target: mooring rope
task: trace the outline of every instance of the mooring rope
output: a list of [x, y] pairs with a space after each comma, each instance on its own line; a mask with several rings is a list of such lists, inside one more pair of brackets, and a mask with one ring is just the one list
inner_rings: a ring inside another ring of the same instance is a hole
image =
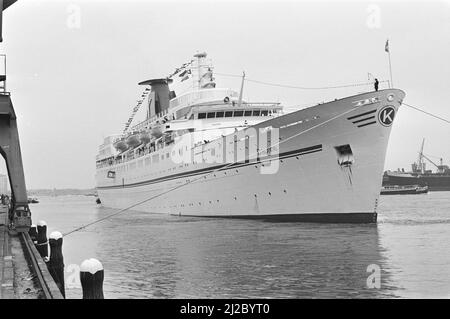
[[450, 120], [446, 119], [442, 117], [431, 113], [423, 110], [424, 109], [418, 108], [420, 107], [413, 106], [403, 102], [402, 105], [404, 105], [418, 111], [435, 118], [445, 122], [449, 124], [450, 124]]
[[[276, 87], [288, 88], [292, 89], [311, 90], [320, 90], [335, 89], [353, 87], [365, 86], [374, 85], [374, 83], [372, 82], [354, 83], [335, 86], [312, 87], [297, 86], [266, 82], [247, 78], [244, 78], [244, 81], [246, 81], [264, 85]], [[242, 75], [229, 74], [223, 73], [219, 73], [215, 72], [214, 74], [216, 75], [228, 77], [242, 78]], [[379, 81], [379, 83], [385, 83], [389, 81], [384, 80], [382, 81]]]
[[[192, 183], [202, 179], [221, 170], [225, 169], [237, 163], [238, 162], [232, 162], [222, 167], [215, 169], [212, 171], [192, 180], [188, 180], [183, 184], [179, 185], [168, 190], [153, 196], [122, 209], [117, 212], [113, 213], [89, 223], [79, 227], [73, 230], [63, 234], [63, 238], [71, 234], [86, 228], [90, 226], [125, 212], [135, 207], [169, 193]], [[291, 136], [282, 141], [280, 141], [275, 144], [269, 147], [272, 148], [280, 145], [292, 139], [324, 125], [345, 115], [355, 110], [357, 108], [352, 108], [325, 121], [305, 130]], [[258, 152], [255, 154], [249, 155], [249, 158], [253, 158], [253, 156], [257, 156]], [[268, 147], [267, 148], [260, 152], [266, 151], [270, 148]]]

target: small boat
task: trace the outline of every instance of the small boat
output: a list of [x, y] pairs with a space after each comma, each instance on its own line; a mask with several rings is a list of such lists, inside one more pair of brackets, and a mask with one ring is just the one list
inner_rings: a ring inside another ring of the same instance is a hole
[[133, 148], [139, 145], [141, 142], [139, 138], [139, 133], [132, 133], [126, 140], [126, 142], [129, 148]]
[[151, 130], [151, 135], [156, 138], [158, 138], [162, 136], [163, 134], [163, 126], [160, 124], [156, 124], [158, 125], [153, 126]]
[[29, 197], [28, 199], [28, 203], [34, 203], [32, 204], [36, 203], [39, 203], [39, 200], [35, 197]]
[[150, 142], [151, 138], [148, 132], [145, 131], [141, 133], [139, 137], [142, 144], [146, 144]]
[[428, 193], [428, 186], [412, 185], [407, 185], [403, 186], [399, 185], [394, 185], [390, 186], [386, 186], [382, 187], [380, 194], [383, 195], [394, 195], [413, 194], [421, 194]]
[[128, 148], [128, 146], [124, 139], [120, 139], [118, 140], [114, 143], [114, 147], [120, 152], [123, 152], [127, 150]]

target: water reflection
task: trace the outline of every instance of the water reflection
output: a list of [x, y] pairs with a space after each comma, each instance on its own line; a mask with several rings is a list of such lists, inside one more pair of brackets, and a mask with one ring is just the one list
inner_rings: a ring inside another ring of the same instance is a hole
[[[450, 214], [450, 192], [437, 192], [422, 196], [382, 196], [379, 208], [379, 221], [377, 225], [340, 225], [289, 223], [272, 223], [256, 221], [172, 217], [129, 211], [64, 238], [63, 250], [66, 268], [70, 265], [79, 265], [85, 259], [95, 257], [103, 262], [105, 269], [105, 297], [110, 298], [189, 298], [193, 297], [212, 298], [250, 297], [297, 298], [353, 297], [362, 298], [406, 297], [450, 297], [450, 283]], [[39, 204], [31, 206], [34, 221], [47, 220], [50, 232], [54, 230], [65, 232], [111, 214], [116, 211], [97, 207], [92, 197], [76, 196], [42, 197]], [[381, 267], [381, 289], [368, 289], [366, 283], [369, 274], [366, 270], [371, 263]], [[65, 288], [68, 298], [81, 298], [81, 288], [76, 286]], [[75, 278], [76, 272], [66, 272], [66, 284]]]
[[[98, 253], [107, 270], [105, 288], [105, 294], [110, 297], [188, 298], [192, 297], [211, 298], [247, 297], [252, 298], [291, 298], [378, 297], [393, 296], [389, 287], [389, 274], [384, 270], [381, 274], [382, 289], [367, 289], [366, 279], [370, 274], [366, 271], [369, 264], [375, 264], [385, 269], [386, 260], [382, 258], [377, 225], [334, 225], [291, 223], [272, 223], [256, 221], [192, 218], [164, 216], [134, 212], [116, 216], [113, 220], [97, 225]], [[108, 209], [99, 209], [98, 214], [100, 218], [114, 212]]]

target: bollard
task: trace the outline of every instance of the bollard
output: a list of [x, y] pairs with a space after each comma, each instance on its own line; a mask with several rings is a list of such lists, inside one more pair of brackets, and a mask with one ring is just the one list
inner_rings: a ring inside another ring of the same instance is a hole
[[46, 221], [39, 221], [38, 225], [37, 226], [37, 233], [38, 231], [37, 237], [37, 241], [36, 248], [42, 257], [44, 258], [48, 257], [48, 251], [47, 230], [47, 226], [45, 222]]
[[48, 268], [50, 273], [64, 298], [65, 298], [65, 293], [64, 270], [64, 263], [62, 251], [63, 237], [60, 232], [55, 231], [50, 234], [49, 238], [50, 254], [50, 259], [47, 263]]
[[37, 226], [35, 225], [31, 225], [29, 232], [30, 237], [34, 244], [35, 243], [36, 245], [37, 239]]
[[83, 262], [80, 267], [80, 279], [82, 287], [83, 293], [83, 299], [104, 299], [103, 290], [104, 270], [102, 264], [97, 260], [92, 258], [84, 261]]

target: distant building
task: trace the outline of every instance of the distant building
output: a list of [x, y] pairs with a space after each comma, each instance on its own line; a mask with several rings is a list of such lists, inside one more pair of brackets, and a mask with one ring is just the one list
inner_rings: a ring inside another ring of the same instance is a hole
[[9, 194], [8, 183], [8, 176], [3, 174], [0, 174], [0, 194]]

